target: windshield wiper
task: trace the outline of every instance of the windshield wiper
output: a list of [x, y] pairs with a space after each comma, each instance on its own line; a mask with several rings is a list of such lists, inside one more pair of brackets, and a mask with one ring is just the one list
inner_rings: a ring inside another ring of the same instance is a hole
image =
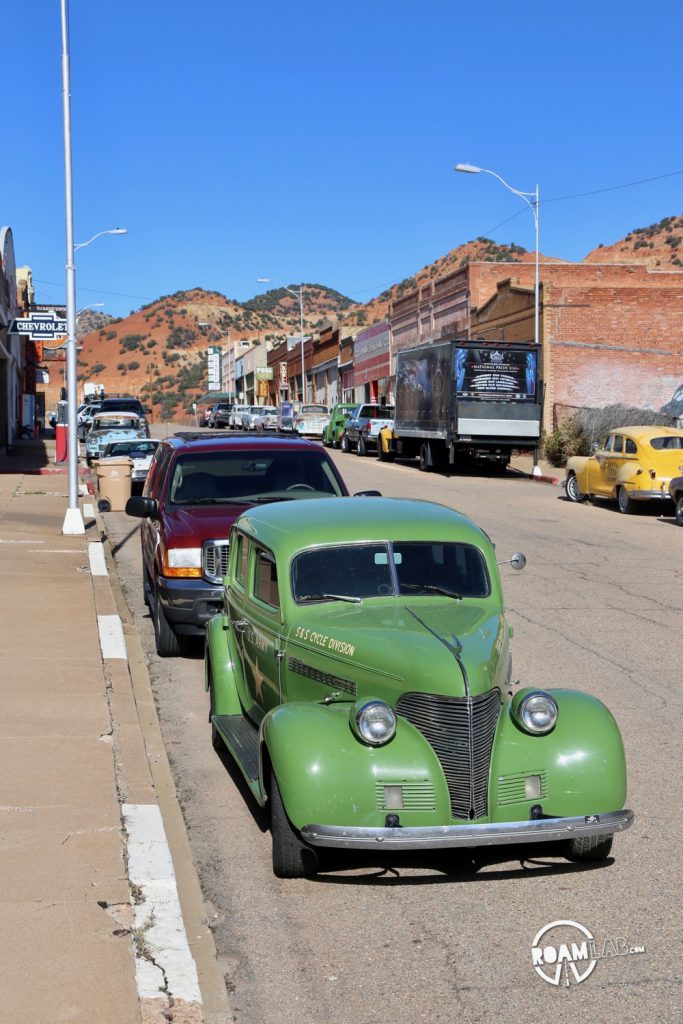
[[197, 498], [175, 501], [174, 504], [180, 506], [215, 504], [219, 504], [242, 505], [251, 503], [251, 499], [235, 499], [215, 497], [207, 497], [203, 498]]
[[315, 601], [320, 600], [333, 600], [357, 604], [362, 603], [362, 599], [359, 597], [347, 595], [327, 593], [323, 593], [319, 594], [315, 594], [305, 595], [298, 598], [299, 602]]
[[401, 591], [406, 590], [411, 590], [429, 593], [435, 593], [452, 598], [456, 600], [462, 600], [462, 595], [453, 592], [444, 588], [435, 585], [425, 584], [401, 583], [400, 586]]

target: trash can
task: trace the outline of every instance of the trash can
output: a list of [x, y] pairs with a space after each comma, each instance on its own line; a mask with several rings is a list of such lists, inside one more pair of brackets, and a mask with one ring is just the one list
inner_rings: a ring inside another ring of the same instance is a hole
[[96, 471], [100, 498], [98, 505], [100, 511], [124, 511], [127, 500], [131, 495], [131, 478], [133, 463], [129, 457], [113, 457], [100, 460], [96, 463]]

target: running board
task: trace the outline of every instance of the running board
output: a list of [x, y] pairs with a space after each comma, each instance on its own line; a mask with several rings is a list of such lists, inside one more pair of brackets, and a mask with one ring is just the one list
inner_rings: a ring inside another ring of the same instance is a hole
[[241, 715], [213, 715], [211, 720], [243, 772], [252, 789], [257, 788], [260, 792], [259, 779], [259, 756], [258, 731]]

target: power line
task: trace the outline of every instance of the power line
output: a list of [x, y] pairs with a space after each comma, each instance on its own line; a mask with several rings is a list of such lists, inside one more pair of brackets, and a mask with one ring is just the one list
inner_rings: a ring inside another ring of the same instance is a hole
[[[148, 300], [152, 301], [155, 298], [148, 295], [141, 295], [108, 291], [100, 289], [89, 288], [79, 285], [77, 290], [113, 296]], [[34, 278], [35, 283], [63, 288], [65, 287], [61, 283], [42, 280]]]
[[590, 191], [545, 199], [540, 201], [539, 205], [546, 203], [561, 201], [589, 196], [636, 186], [641, 184], [659, 180], [682, 174], [683, 174], [683, 169], [661, 175], [637, 180], [635, 181]]

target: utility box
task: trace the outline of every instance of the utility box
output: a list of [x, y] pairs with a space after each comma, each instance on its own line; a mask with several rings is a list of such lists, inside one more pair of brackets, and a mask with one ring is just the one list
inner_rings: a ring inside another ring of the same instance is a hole
[[101, 511], [124, 511], [127, 500], [131, 495], [132, 483], [131, 478], [133, 462], [129, 457], [116, 457], [101, 460], [96, 463], [96, 471], [98, 483], [99, 499], [98, 506]]

